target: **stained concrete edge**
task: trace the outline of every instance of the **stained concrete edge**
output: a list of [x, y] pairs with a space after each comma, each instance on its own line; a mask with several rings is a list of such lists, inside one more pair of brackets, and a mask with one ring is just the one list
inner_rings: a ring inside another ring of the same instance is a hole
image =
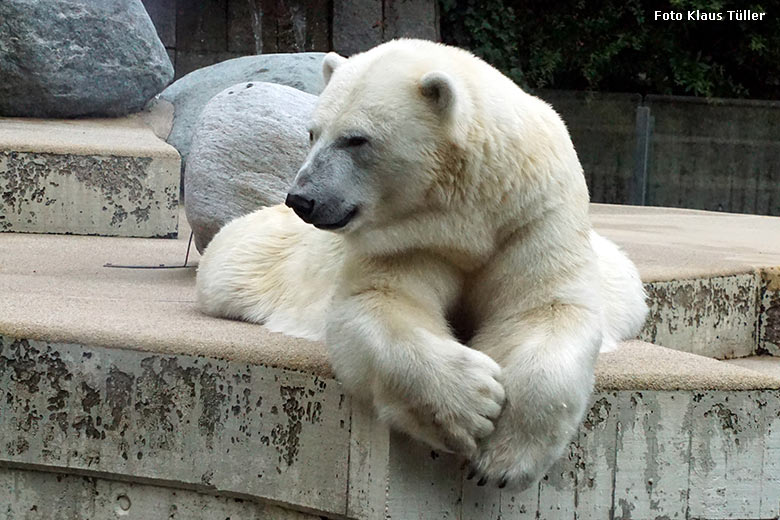
[[122, 156], [179, 159], [178, 151], [157, 136], [153, 128], [160, 132], [165, 132], [164, 114], [149, 114], [143, 115], [134, 114], [121, 118], [106, 118], [61, 120], [45, 119], [0, 117], [0, 150], [17, 152], [102, 156]]
[[[639, 340], [632, 340], [622, 343], [617, 351], [599, 355], [595, 373], [595, 389], [600, 391], [613, 390], [653, 390], [664, 391], [687, 390], [739, 390], [780, 389], [780, 374], [772, 374], [757, 369], [646, 343]], [[167, 343], [144, 340], [129, 344], [99, 342], [88, 344], [55, 334], [46, 333], [19, 335], [19, 331], [9, 331], [8, 325], [0, 322], [0, 339], [7, 342], [31, 340], [58, 346], [76, 346], [132, 350], [167, 356], [192, 356], [287, 370], [325, 378], [333, 378], [324, 345], [264, 331], [264, 341], [258, 342], [255, 349], [232, 348], [228, 345], [192, 345], [184, 343]], [[261, 329], [260, 325], [248, 325]]]

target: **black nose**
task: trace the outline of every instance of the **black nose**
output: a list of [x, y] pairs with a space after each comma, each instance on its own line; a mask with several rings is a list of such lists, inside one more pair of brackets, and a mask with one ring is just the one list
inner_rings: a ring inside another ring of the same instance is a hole
[[314, 209], [315, 201], [296, 194], [288, 193], [285, 204], [292, 209], [299, 217], [305, 221], [310, 217]]

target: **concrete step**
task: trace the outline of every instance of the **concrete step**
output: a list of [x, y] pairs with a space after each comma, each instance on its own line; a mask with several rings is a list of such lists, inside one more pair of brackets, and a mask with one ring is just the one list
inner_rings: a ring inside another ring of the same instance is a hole
[[780, 378], [780, 357], [768, 355], [762, 355], [760, 356], [752, 356], [741, 358], [726, 360], [725, 361], [733, 365], [742, 367], [774, 377]]
[[[780, 517], [780, 379], [770, 358], [724, 361], [636, 341], [600, 358], [592, 409], [567, 453], [538, 485], [522, 493], [479, 486], [465, 479], [461, 461], [388, 431], [366, 410], [351, 401], [331, 375], [324, 346], [275, 334], [259, 326], [202, 316], [194, 307], [194, 269], [111, 269], [103, 264], [182, 266], [187, 247], [185, 221], [179, 240], [163, 240], [7, 234], [0, 249], [0, 454], [0, 504], [11, 504], [15, 511], [72, 511], [75, 518], [98, 519], [114, 505], [116, 515], [148, 519], [151, 504], [189, 513], [188, 518], [212, 518], [214, 512], [250, 518], [344, 518], [359, 519], [458, 518], [462, 519], [599, 518], [765, 519]], [[673, 249], [652, 245], [661, 216], [651, 214], [641, 226], [622, 231], [619, 226], [631, 219], [618, 208], [604, 208], [599, 227], [629, 250], [649, 284], [675, 281], [674, 264], [687, 254], [679, 279], [695, 281], [767, 270], [777, 258], [755, 246], [756, 257], [735, 260], [730, 272], [695, 265], [708, 249], [662, 229]], [[695, 304], [681, 320], [671, 303], [660, 324], [698, 328], [702, 335], [721, 323], [695, 318]], [[678, 234], [689, 229], [685, 215], [677, 215]], [[710, 344], [712, 353], [720, 349], [715, 336]], [[735, 244], [731, 256], [749, 245]], [[774, 291], [771, 279], [762, 293]], [[666, 278], [652, 276], [663, 268]]]
[[638, 266], [649, 296], [650, 315], [640, 338], [646, 341], [689, 352], [721, 359], [736, 358], [760, 354], [780, 355], [780, 219], [776, 217], [708, 212], [695, 210], [593, 204], [591, 211], [592, 220], [597, 230], [623, 247]]
[[139, 115], [115, 119], [43, 120], [0, 117], [0, 232], [51, 233], [143, 237], [173, 237], [177, 233], [180, 159], [177, 151], [159, 138]]
[[[333, 518], [376, 519], [459, 518], [464, 519], [553, 518], [638, 518], [766, 519], [780, 516], [780, 389], [780, 379], [718, 361], [634, 341], [600, 361], [593, 407], [569, 451], [537, 486], [521, 493], [478, 486], [464, 478], [463, 461], [390, 432], [345, 395], [324, 364], [324, 351], [314, 358], [275, 357], [278, 367], [248, 362], [259, 355], [241, 345], [200, 356], [1, 337], [0, 358], [0, 502], [21, 510], [58, 508], [78, 511], [77, 518], [105, 518], [88, 512], [129, 503], [130, 518], [142, 518], [151, 501], [172, 504], [183, 511], [200, 505], [205, 512], [228, 509], [230, 497], [241, 497], [257, 508], [272, 506]], [[277, 351], [271, 334], [254, 349]], [[49, 472], [64, 473], [72, 476], [54, 481]], [[182, 488], [204, 494], [180, 493]], [[188, 518], [214, 518], [206, 514]]]

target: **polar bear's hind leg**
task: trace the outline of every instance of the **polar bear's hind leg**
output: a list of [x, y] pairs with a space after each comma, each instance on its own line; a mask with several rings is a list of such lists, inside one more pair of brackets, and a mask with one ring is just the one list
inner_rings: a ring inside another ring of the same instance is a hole
[[601, 280], [601, 287], [603, 331], [601, 353], [615, 350], [619, 341], [630, 339], [638, 334], [645, 322], [648, 310], [644, 288], [637, 269], [627, 256], [611, 241], [592, 230], [591, 235], [591, 244], [597, 256]]
[[341, 269], [342, 257], [341, 237], [304, 224], [290, 209], [282, 205], [262, 209], [234, 220], [222, 228], [209, 244], [200, 262], [197, 279], [197, 297], [200, 310], [209, 315], [263, 324], [272, 331], [313, 340], [323, 340], [325, 332], [325, 316]]

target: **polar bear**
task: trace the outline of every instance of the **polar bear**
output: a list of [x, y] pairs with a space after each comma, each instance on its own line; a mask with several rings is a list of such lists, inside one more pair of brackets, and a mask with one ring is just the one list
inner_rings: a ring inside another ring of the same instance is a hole
[[436, 448], [467, 456], [480, 483], [525, 488], [544, 474], [573, 438], [589, 403], [597, 354], [638, 333], [647, 313], [643, 288], [635, 267], [615, 245], [592, 231], [588, 215], [588, 192], [581, 167], [564, 123], [550, 106], [522, 90], [491, 66], [464, 50], [426, 41], [395, 40], [347, 59], [330, 52], [323, 61], [325, 85], [310, 125], [311, 149], [288, 194], [286, 205], [262, 209], [229, 223], [213, 238], [200, 262], [197, 280], [198, 305], [208, 314], [256, 322], [281, 332], [326, 342], [335, 374], [354, 398], [368, 402], [386, 423]]

